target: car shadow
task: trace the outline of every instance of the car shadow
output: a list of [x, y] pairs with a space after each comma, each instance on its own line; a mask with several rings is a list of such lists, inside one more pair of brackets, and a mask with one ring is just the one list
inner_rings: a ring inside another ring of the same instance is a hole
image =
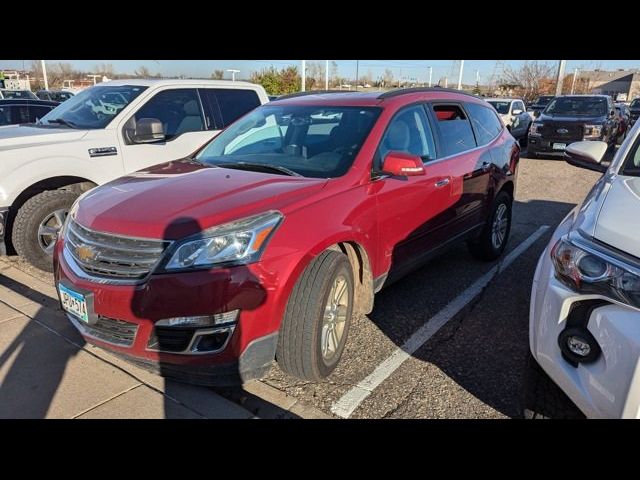
[[[533, 246], [519, 257], [516, 269], [513, 266], [495, 277], [483, 291], [411, 356], [415, 359], [435, 366], [461, 387], [486, 405], [509, 417], [517, 418], [521, 416], [521, 398], [528, 347], [528, 316], [531, 285], [537, 261], [553, 230], [551, 227]], [[380, 291], [376, 296], [374, 309], [367, 317], [400, 349], [411, 335], [453, 300], [452, 290], [459, 294], [501, 260], [488, 263], [474, 259], [463, 244], [453, 246], [424, 266]], [[514, 219], [518, 219], [512, 228], [512, 236], [507, 247], [507, 252], [534, 232], [540, 224], [557, 225], [575, 205], [568, 203], [535, 200], [528, 202], [514, 202]], [[518, 230], [518, 239], [514, 238], [514, 229]]]

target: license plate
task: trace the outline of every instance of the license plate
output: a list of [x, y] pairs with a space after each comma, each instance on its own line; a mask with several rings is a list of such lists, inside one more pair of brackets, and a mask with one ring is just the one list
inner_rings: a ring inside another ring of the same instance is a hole
[[553, 149], [556, 150], [565, 150], [566, 148], [566, 144], [564, 143], [554, 143], [553, 145]]
[[87, 303], [85, 298], [82, 294], [75, 292], [59, 283], [58, 287], [63, 309], [85, 323], [89, 323], [88, 314]]

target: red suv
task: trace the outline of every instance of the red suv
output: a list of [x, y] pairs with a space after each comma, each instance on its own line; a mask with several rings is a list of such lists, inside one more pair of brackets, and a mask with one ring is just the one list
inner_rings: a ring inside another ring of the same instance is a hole
[[473, 256], [491, 261], [502, 254], [508, 239], [520, 149], [491, 106], [481, 99], [457, 91], [435, 88], [398, 90], [385, 93], [314, 93], [286, 96], [258, 108], [238, 120], [191, 156], [133, 173], [85, 193], [72, 207], [55, 248], [54, 265], [61, 306], [87, 340], [169, 377], [200, 384], [229, 384], [262, 376], [275, 359], [285, 373], [315, 381], [329, 375], [336, 366], [344, 349], [352, 316], [372, 311], [375, 292], [422, 264], [453, 242], [466, 241]]

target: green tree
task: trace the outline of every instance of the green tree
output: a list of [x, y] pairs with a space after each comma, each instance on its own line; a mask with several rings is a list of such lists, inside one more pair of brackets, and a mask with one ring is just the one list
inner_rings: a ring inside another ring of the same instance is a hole
[[291, 93], [295, 93], [301, 90], [301, 77], [296, 66], [289, 66], [278, 70], [272, 66], [252, 73], [250, 79], [254, 83], [262, 85], [269, 95], [279, 95]]

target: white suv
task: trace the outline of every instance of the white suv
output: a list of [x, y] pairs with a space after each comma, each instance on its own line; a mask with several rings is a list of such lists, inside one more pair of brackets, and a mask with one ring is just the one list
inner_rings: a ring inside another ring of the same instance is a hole
[[244, 82], [193, 80], [113, 80], [86, 89], [60, 105], [42, 118], [37, 124], [0, 127], [0, 255], [12, 249], [42, 270], [52, 271], [51, 255], [58, 231], [70, 206], [79, 195], [89, 189], [131, 172], [173, 159], [188, 156], [230, 123], [254, 108], [268, 101], [267, 94], [261, 86]]
[[529, 128], [533, 120], [526, 111], [524, 103], [521, 99], [509, 98], [486, 98], [484, 99], [494, 107], [502, 119], [504, 123], [514, 138], [518, 140], [526, 140]]
[[533, 356], [530, 360], [529, 377], [526, 383], [525, 414], [532, 416], [564, 416], [568, 402], [562, 402], [563, 391], [585, 416], [593, 418], [640, 418], [640, 124], [636, 124], [620, 147], [609, 168], [601, 164], [608, 145], [600, 141], [576, 142], [567, 147], [568, 163], [604, 173], [580, 206], [575, 208], [558, 227], [538, 263], [533, 282], [530, 312], [530, 349]]

